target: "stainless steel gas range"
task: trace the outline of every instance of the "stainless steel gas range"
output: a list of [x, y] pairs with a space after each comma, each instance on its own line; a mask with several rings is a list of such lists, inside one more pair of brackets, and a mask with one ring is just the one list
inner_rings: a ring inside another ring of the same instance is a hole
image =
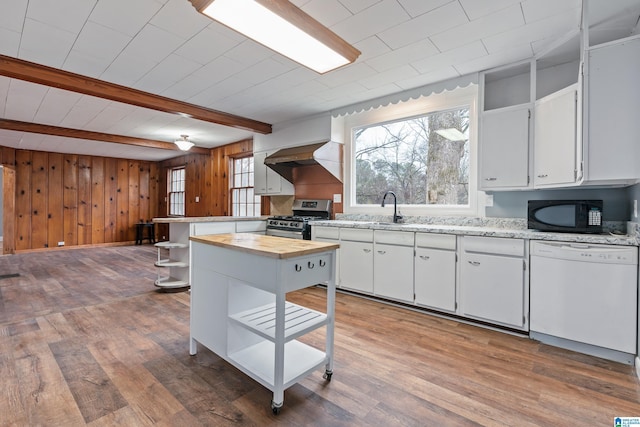
[[313, 199], [296, 199], [293, 203], [293, 213], [289, 216], [275, 216], [267, 218], [266, 234], [274, 236], [311, 240], [311, 221], [323, 219], [329, 219], [331, 212], [331, 200]]

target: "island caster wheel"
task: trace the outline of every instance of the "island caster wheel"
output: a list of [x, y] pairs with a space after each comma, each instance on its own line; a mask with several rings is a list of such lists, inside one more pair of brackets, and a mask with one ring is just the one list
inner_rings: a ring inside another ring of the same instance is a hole
[[327, 380], [327, 381], [331, 381], [333, 372], [329, 370], [326, 370], [323, 376], [323, 378]]
[[272, 400], [271, 404], [271, 408], [274, 415], [278, 415], [281, 411], [282, 407], [282, 403], [278, 405], [276, 405]]

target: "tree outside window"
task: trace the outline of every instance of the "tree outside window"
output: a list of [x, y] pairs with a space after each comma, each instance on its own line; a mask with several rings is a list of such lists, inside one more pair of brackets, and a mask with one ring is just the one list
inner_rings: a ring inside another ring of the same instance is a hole
[[357, 205], [379, 204], [385, 191], [392, 190], [397, 194], [399, 204], [410, 205], [438, 205], [461, 206], [469, 204], [469, 175], [470, 167], [469, 144], [469, 106], [450, 110], [433, 112], [423, 115], [395, 121], [353, 128], [353, 149], [355, 164], [355, 200]]
[[231, 177], [230, 181], [231, 187], [231, 210], [233, 216], [260, 216], [261, 210], [261, 196], [254, 194], [254, 157], [244, 157], [242, 158], [233, 158], [231, 164]]

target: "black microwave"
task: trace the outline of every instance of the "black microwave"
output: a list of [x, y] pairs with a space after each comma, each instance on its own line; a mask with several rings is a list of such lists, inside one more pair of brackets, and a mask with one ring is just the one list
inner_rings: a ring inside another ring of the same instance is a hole
[[582, 233], [602, 233], [602, 224], [603, 200], [528, 200], [528, 228], [542, 231], [559, 232]]

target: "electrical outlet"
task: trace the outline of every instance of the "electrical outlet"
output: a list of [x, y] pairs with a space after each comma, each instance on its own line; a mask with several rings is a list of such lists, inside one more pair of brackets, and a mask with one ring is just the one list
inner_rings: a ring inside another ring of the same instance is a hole
[[58, 244], [58, 246], [64, 246], [65, 244], [65, 242], [63, 241], [59, 241]]
[[196, 196], [195, 198], [195, 202], [198, 203], [200, 200], [199, 196]]
[[336, 203], [341, 203], [342, 201], [342, 195], [338, 193], [339, 194], [333, 194], [333, 202]]
[[494, 204], [494, 198], [493, 194], [486, 194], [485, 197], [485, 206], [488, 207], [492, 207]]

